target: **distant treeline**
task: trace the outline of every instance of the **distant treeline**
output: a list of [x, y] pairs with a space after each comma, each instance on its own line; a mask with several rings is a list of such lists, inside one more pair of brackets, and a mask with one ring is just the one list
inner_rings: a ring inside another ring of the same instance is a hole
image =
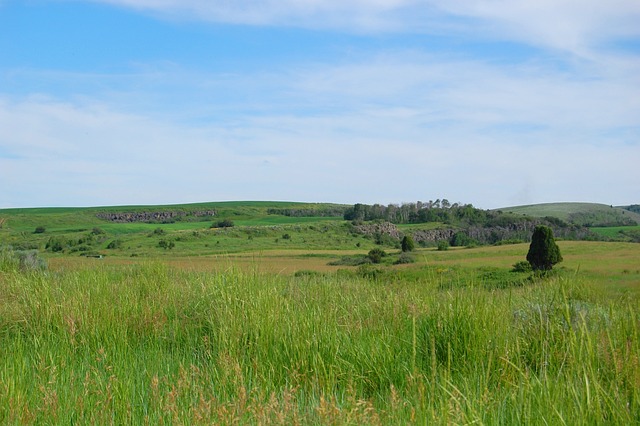
[[[479, 209], [470, 204], [450, 203], [447, 199], [426, 202], [406, 203], [400, 205], [392, 204], [386, 206], [378, 204], [371, 205], [357, 204], [346, 210], [343, 216], [345, 220], [356, 221], [365, 221], [382, 220], [396, 224], [412, 224], [434, 222], [439, 222], [449, 224], [480, 225], [495, 221], [503, 222], [502, 217], [507, 216], [502, 213]], [[508, 222], [512, 222], [516, 215], [509, 215]]]
[[624, 209], [632, 212], [639, 213], [640, 215], [640, 205], [636, 204], [634, 204], [629, 206], [623, 207]]

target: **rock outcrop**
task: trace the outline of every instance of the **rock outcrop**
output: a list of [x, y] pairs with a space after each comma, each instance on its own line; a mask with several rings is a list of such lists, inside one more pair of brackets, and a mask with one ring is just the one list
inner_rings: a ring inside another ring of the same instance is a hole
[[[572, 225], [568, 226], [555, 226], [544, 219], [523, 221], [502, 226], [491, 226], [487, 227], [473, 226], [462, 229], [449, 228], [412, 231], [411, 235], [416, 243], [436, 243], [443, 240], [451, 241], [458, 232], [465, 234], [468, 238], [482, 244], [494, 244], [501, 241], [514, 240], [529, 241], [536, 226], [543, 223], [553, 229], [556, 238], [581, 240], [586, 238], [591, 234], [587, 228]], [[402, 238], [404, 234], [394, 224], [386, 222], [366, 223], [353, 226], [353, 230], [357, 233], [367, 235], [387, 235], [396, 239]]]
[[354, 225], [354, 231], [357, 233], [367, 235], [375, 235], [377, 234], [388, 235], [394, 238], [400, 239], [403, 235], [398, 229], [396, 225], [388, 222], [382, 222], [378, 223], [369, 223], [358, 225]]
[[436, 242], [440, 241], [445, 240], [449, 241], [457, 231], [453, 229], [433, 229], [431, 230], [423, 230], [415, 231], [412, 235], [414, 241], [418, 243], [423, 242]]
[[203, 210], [199, 211], [192, 211], [188, 212], [184, 211], [167, 211], [145, 212], [115, 212], [111, 213], [105, 212], [97, 213], [96, 216], [100, 219], [118, 223], [132, 223], [136, 222], [153, 223], [160, 223], [173, 222], [181, 218], [190, 216], [197, 217], [213, 217], [218, 213], [214, 210]]

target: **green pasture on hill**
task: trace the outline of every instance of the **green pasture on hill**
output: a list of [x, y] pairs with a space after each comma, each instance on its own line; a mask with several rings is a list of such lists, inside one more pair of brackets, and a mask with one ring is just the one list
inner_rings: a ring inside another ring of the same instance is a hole
[[600, 227], [592, 228], [593, 231], [599, 234], [613, 239], [624, 238], [626, 233], [633, 232], [640, 233], [640, 225], [638, 226], [629, 226], [607, 227]]
[[[266, 219], [270, 217], [268, 210], [273, 209], [313, 209], [322, 210], [346, 207], [336, 204], [264, 201], [233, 201], [231, 202], [216, 202], [172, 205], [142, 206], [120, 206], [73, 208], [35, 208], [13, 209], [0, 209], [0, 218], [6, 219], [8, 227], [14, 230], [23, 231], [33, 230], [36, 226], [45, 225], [54, 229], [60, 230], [103, 225], [107, 222], [97, 218], [96, 214], [101, 213], [138, 212], [160, 212], [164, 211], [187, 212], [202, 210], [217, 210], [217, 218], [227, 218], [252, 221], [262, 218]], [[297, 218], [302, 221], [307, 218]]]
[[640, 214], [626, 210], [622, 208], [609, 205], [593, 203], [575, 203], [548, 203], [509, 207], [502, 208], [497, 210], [536, 217], [545, 217], [547, 216], [559, 218], [565, 221], [574, 221], [581, 224], [626, 220], [630, 220], [640, 224]]

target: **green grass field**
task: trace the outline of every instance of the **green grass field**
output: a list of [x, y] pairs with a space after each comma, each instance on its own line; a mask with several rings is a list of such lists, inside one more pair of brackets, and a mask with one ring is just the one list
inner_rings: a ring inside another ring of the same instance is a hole
[[592, 228], [593, 231], [599, 234], [614, 240], [619, 239], [623, 240], [629, 237], [629, 233], [640, 234], [640, 225], [638, 226], [628, 226], [610, 227], [606, 227]]
[[[621, 242], [558, 241], [564, 259], [547, 278], [511, 272], [512, 264], [524, 260], [529, 244], [447, 249], [419, 248], [412, 253], [413, 263], [395, 265], [400, 253], [396, 247], [384, 246], [388, 254], [381, 264], [353, 266], [343, 260], [360, 258], [377, 245], [372, 239], [350, 233], [348, 223], [331, 217], [301, 218], [266, 214], [262, 203], [229, 206], [237, 223], [234, 228], [210, 228], [211, 221], [161, 224], [97, 222], [103, 232], [90, 237], [96, 215], [83, 210], [9, 215], [9, 225], [0, 230], [0, 241], [17, 245], [36, 244], [49, 266], [43, 270], [25, 270], [12, 250], [0, 249], [0, 424], [550, 424], [636, 424], [640, 423], [640, 244]], [[76, 243], [56, 254], [43, 248], [49, 239], [59, 237]], [[81, 245], [108, 255], [100, 259], [79, 256]], [[157, 245], [163, 239], [175, 242], [175, 248], [165, 250]], [[32, 226], [45, 225], [46, 232], [34, 235]], [[119, 248], [105, 248], [112, 240], [120, 240]]]
[[[613, 297], [590, 275], [568, 271], [549, 279], [500, 289], [485, 286], [486, 277], [475, 265], [502, 269], [503, 263], [486, 264], [492, 254], [503, 259], [502, 246], [476, 255], [476, 265], [464, 264], [463, 250], [440, 253], [414, 269], [368, 277], [352, 272], [293, 275], [260, 272], [257, 268], [235, 268], [232, 262], [219, 272], [187, 271], [156, 262], [128, 265], [97, 264], [93, 268], [28, 274], [6, 267], [0, 278], [0, 422], [4, 424], [136, 424], [149, 423], [212, 424], [252, 423], [269, 424], [522, 424], [632, 424], [640, 421], [640, 319], [638, 299], [629, 294]], [[589, 258], [592, 247], [565, 247], [579, 264], [582, 251]], [[454, 272], [459, 277], [453, 286], [442, 286]]]

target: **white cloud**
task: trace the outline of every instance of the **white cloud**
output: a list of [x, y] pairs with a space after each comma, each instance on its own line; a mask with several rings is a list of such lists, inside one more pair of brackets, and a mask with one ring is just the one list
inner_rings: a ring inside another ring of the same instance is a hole
[[175, 125], [150, 118], [119, 112], [114, 108], [98, 103], [72, 103], [40, 98], [32, 98], [17, 102], [6, 101], [0, 102], [0, 127], [4, 129], [0, 141], [0, 146], [11, 155], [0, 157], [0, 170], [3, 182], [11, 182], [20, 190], [14, 199], [0, 200], [0, 206], [32, 204], [36, 199], [40, 205], [133, 203], [151, 202], [161, 199], [161, 195], [169, 193], [174, 197], [194, 197], [194, 189], [189, 183], [220, 180], [226, 178], [235, 166], [242, 166], [241, 162], [220, 143], [198, 129], [181, 128]]
[[[478, 18], [485, 21], [487, 30], [498, 34], [503, 33], [518, 40], [522, 40], [533, 44], [563, 49], [578, 52], [582, 52], [594, 44], [619, 38], [636, 37], [640, 34], [640, 28], [637, 24], [640, 19], [640, 3], [634, 0], [611, 0], [605, 1], [591, 0], [458, 0], [449, 2], [438, 2], [442, 9], [456, 15]], [[495, 26], [494, 30], [489, 29], [491, 24]]]
[[376, 32], [380, 31], [461, 34], [475, 38], [482, 37], [522, 41], [535, 45], [568, 51], [582, 55], [591, 55], [593, 46], [613, 40], [640, 36], [640, 2], [633, 0], [456, 0], [449, 1], [433, 0], [247, 0], [225, 1], [197, 0], [88, 0], [98, 1], [160, 14], [178, 19], [184, 18], [227, 23], [257, 25], [282, 25], [298, 27], [333, 29], [361, 32]]
[[[46, 97], [0, 100], [0, 180], [15, 182], [16, 191], [3, 193], [0, 206], [155, 203], [237, 199], [277, 199], [349, 202], [396, 202], [442, 197], [487, 208], [527, 202], [562, 201], [595, 201], [617, 204], [637, 202], [640, 112], [634, 64], [622, 63], [614, 70], [578, 69], [571, 73], [530, 63], [506, 68], [493, 64], [407, 53], [385, 54], [350, 64], [294, 67], [279, 76], [250, 73], [223, 77], [227, 95], [218, 98], [217, 75], [172, 69], [165, 78], [159, 74], [151, 91], [63, 101]], [[183, 100], [173, 91], [162, 99], [164, 80], [188, 94]], [[167, 109], [148, 110], [146, 95]], [[197, 90], [206, 104], [190, 99]], [[232, 115], [218, 114], [233, 105]], [[249, 82], [262, 91], [246, 89]], [[137, 113], [131, 106], [144, 105]]]

